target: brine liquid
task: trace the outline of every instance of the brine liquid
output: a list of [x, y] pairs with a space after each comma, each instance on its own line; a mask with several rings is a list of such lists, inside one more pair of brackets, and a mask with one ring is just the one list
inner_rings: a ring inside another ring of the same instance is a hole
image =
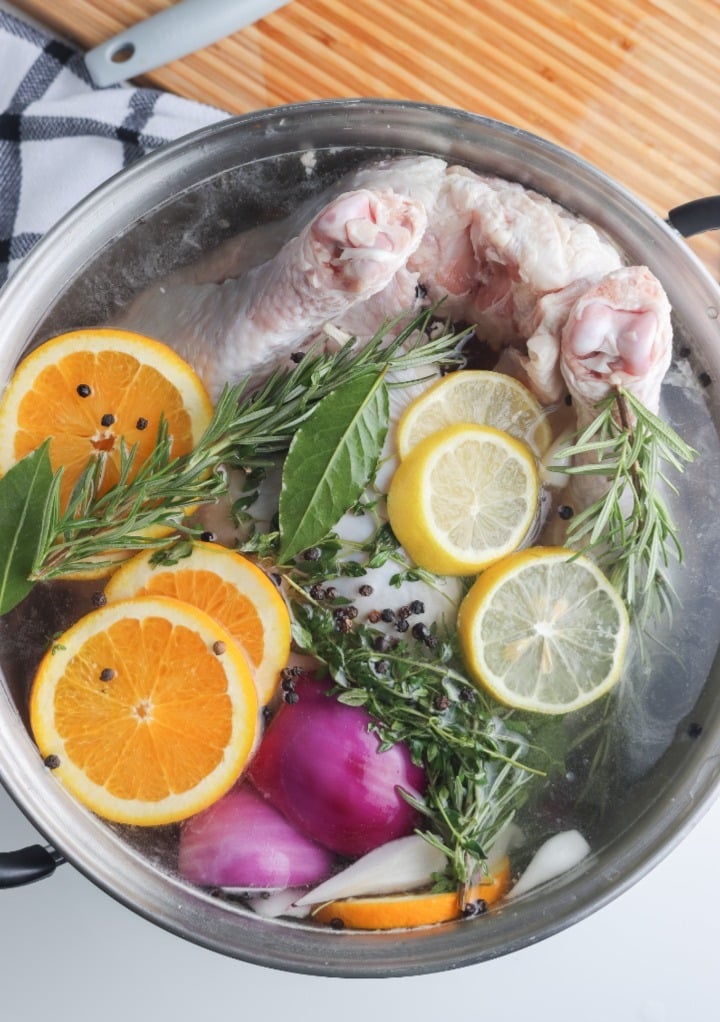
[[[560, 721], [541, 719], [532, 723], [534, 737], [557, 752], [558, 770], [546, 784], [539, 785], [518, 819], [527, 839], [523, 854], [529, 855], [541, 840], [560, 830], [578, 828], [595, 848], [617, 836], [632, 815], [624, 812], [634, 797], [634, 785], [653, 771], [674, 743], [692, 740], [704, 723], [695, 709], [716, 655], [720, 633], [720, 595], [715, 558], [720, 545], [720, 446], [711, 408], [718, 406], [711, 388], [702, 387], [691, 359], [677, 356], [664, 384], [661, 414], [700, 455], [681, 475], [668, 474], [680, 492], [665, 495], [679, 527], [685, 563], [673, 566], [670, 575], [678, 597], [674, 618], [657, 621], [641, 639], [634, 638], [622, 680], [613, 696]], [[236, 232], [240, 223], [260, 224], [287, 212], [283, 209], [267, 210], [267, 172], [259, 165], [242, 207], [233, 198], [233, 175], [200, 194], [192, 193], [154, 214], [108, 250], [89, 276], [74, 282], [60, 303], [51, 311], [41, 333], [45, 336], [106, 319], [146, 282], [169, 270], [167, 259], [190, 263], [204, 250]], [[92, 596], [103, 582], [38, 587], [20, 607], [0, 621], [0, 660], [12, 699], [26, 728], [28, 695], [36, 664], [57, 633], [92, 607]], [[123, 828], [112, 825], [132, 846], [146, 854], [151, 868], [174, 873], [177, 828]], [[283, 237], [283, 230], [271, 226], [264, 241], [262, 232], [255, 235], [252, 260], [267, 256]], [[556, 511], [563, 495], [555, 494], [548, 508], [548, 529], [557, 529]], [[170, 241], [161, 250], [149, 240], [164, 230]], [[319, 176], [316, 183], [304, 185], [307, 197], [325, 184]], [[677, 347], [692, 347], [692, 338], [677, 337]], [[274, 195], [278, 195], [277, 168], [273, 166]], [[298, 186], [297, 167], [287, 180]]]

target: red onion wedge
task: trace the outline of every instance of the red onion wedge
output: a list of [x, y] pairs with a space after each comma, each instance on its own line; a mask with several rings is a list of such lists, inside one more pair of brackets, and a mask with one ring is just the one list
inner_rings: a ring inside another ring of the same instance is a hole
[[426, 784], [424, 771], [412, 763], [407, 747], [400, 743], [379, 753], [380, 740], [370, 729], [372, 721], [364, 709], [346, 705], [327, 695], [328, 683], [303, 675], [295, 682], [296, 703], [284, 703], [271, 722], [249, 770], [251, 781], [290, 821], [316, 841], [340, 854], [355, 858], [393, 839], [410, 833], [418, 823], [418, 816], [397, 790], [402, 789], [420, 798]]
[[241, 783], [212, 805], [183, 824], [180, 835], [178, 869], [183, 878], [200, 885], [239, 888], [245, 890], [302, 887], [322, 881], [331, 873], [335, 858], [332, 853], [301, 833], [259, 793], [246, 783]]

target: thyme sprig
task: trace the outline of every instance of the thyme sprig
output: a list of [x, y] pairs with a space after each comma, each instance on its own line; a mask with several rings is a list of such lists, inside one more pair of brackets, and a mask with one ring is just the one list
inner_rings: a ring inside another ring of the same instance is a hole
[[683, 554], [678, 528], [662, 493], [663, 486], [676, 494], [678, 490], [666, 475], [665, 464], [678, 472], [697, 455], [670, 426], [650, 411], [631, 393], [623, 388], [617, 388], [612, 395], [598, 405], [598, 415], [573, 443], [559, 453], [557, 460], [574, 459], [573, 463], [553, 465], [553, 469], [573, 475], [607, 477], [609, 485], [606, 492], [571, 520], [566, 536], [566, 544], [576, 550], [593, 552], [631, 611], [643, 622], [663, 612], [671, 612], [674, 593], [667, 571], [672, 561], [682, 562]]
[[113, 553], [165, 548], [181, 538], [201, 531], [186, 521], [187, 510], [217, 500], [227, 492], [226, 466], [240, 467], [252, 473], [272, 466], [275, 457], [286, 450], [299, 425], [310, 417], [321, 400], [349, 380], [368, 373], [397, 372], [446, 364], [462, 364], [458, 349], [464, 334], [445, 329], [431, 336], [436, 310], [432, 307], [411, 320], [388, 342], [389, 323], [363, 348], [352, 339], [335, 354], [312, 349], [294, 367], [277, 369], [259, 389], [249, 394], [246, 382], [224, 388], [209, 426], [191, 453], [172, 458], [172, 441], [165, 423], [161, 422], [153, 451], [145, 463], [137, 467], [137, 448], [121, 447], [120, 479], [105, 495], [98, 492], [107, 453], [94, 454], [80, 477], [64, 510], [59, 498], [62, 469], [57, 473], [45, 504], [41, 533], [31, 573], [33, 581], [52, 579], [110, 565]]
[[522, 732], [511, 724], [509, 712], [490, 705], [465, 676], [451, 638], [434, 637], [431, 643], [411, 638], [389, 642], [382, 632], [368, 625], [356, 624], [349, 630], [338, 631], [332, 610], [291, 597], [296, 644], [326, 664], [334, 680], [338, 697], [344, 703], [364, 707], [373, 720], [383, 750], [399, 742], [405, 743], [414, 762], [424, 767], [428, 783], [423, 797], [403, 791], [403, 795], [428, 822], [422, 836], [444, 852], [450, 861], [444, 885], [465, 889], [485, 860], [491, 842], [520, 808], [524, 786], [541, 771], [522, 763], [529, 746]]

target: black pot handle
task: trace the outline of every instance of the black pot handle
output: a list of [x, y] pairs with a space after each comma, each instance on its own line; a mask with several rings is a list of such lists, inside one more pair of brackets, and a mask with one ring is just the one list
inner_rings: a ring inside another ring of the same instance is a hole
[[720, 195], [714, 195], [690, 201], [673, 208], [668, 213], [667, 222], [686, 237], [712, 230], [720, 229]]
[[0, 889], [10, 888], [28, 884], [52, 875], [56, 868], [65, 861], [62, 855], [50, 846], [42, 846], [37, 844], [12, 852], [0, 853]]

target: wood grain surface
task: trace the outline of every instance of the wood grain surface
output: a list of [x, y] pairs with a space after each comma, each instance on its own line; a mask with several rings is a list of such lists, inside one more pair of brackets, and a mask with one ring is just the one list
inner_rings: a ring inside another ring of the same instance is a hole
[[[358, 96], [410, 99], [458, 107], [528, 129], [576, 153], [605, 171], [662, 215], [679, 202], [720, 192], [720, 2], [714, 0], [469, 0], [293, 0], [287, 6], [233, 36], [145, 76], [139, 81], [237, 113], [295, 101]], [[15, 5], [84, 47], [92, 47], [144, 17], [170, 7], [172, 0], [14, 0]], [[716, 233], [690, 242], [715, 275], [720, 275], [720, 238]]]

